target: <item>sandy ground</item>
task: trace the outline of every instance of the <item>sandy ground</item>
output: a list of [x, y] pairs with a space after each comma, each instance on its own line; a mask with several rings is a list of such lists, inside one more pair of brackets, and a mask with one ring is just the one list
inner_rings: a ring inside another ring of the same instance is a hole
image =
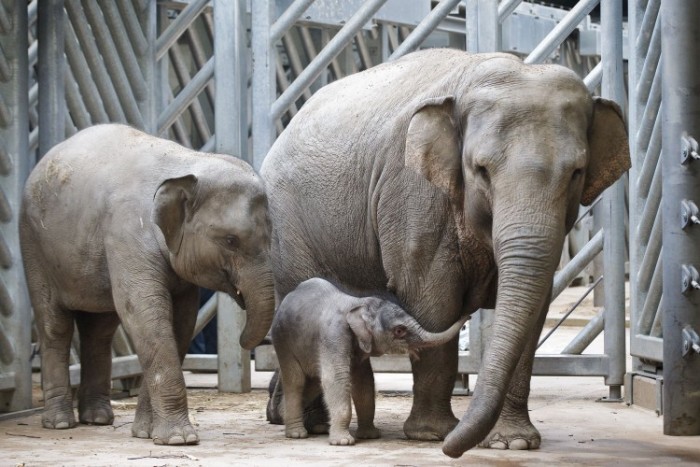
[[[361, 465], [386, 466], [489, 465], [700, 465], [700, 437], [671, 437], [662, 435], [662, 419], [653, 412], [621, 403], [595, 402], [609, 393], [601, 378], [565, 377], [534, 377], [530, 402], [531, 418], [542, 434], [543, 442], [540, 450], [513, 452], [476, 448], [457, 460], [443, 456], [440, 442], [419, 442], [406, 440], [401, 428], [411, 406], [410, 388], [412, 383], [410, 374], [377, 374], [377, 405], [376, 424], [384, 434], [379, 440], [361, 440], [353, 447], [328, 446], [327, 436], [321, 435], [302, 440], [285, 439], [282, 426], [268, 424], [265, 419], [266, 389], [271, 372], [254, 372], [252, 378], [253, 392], [246, 394], [224, 394], [216, 391], [216, 374], [186, 374], [191, 419], [197, 428], [201, 441], [198, 446], [178, 447], [155, 446], [150, 440], [131, 438], [130, 431], [134, 416], [136, 398], [114, 400], [115, 421], [112, 427], [82, 426], [69, 430], [57, 431], [42, 429], [39, 412], [0, 421], [0, 466], [198, 466]], [[563, 326], [543, 348], [546, 353], [557, 352], [579, 329]], [[466, 396], [454, 396], [453, 405], [456, 414], [463, 414], [471, 398]], [[570, 294], [563, 297], [552, 314], [562, 313], [574, 299]], [[596, 313], [589, 302], [587, 307], [574, 314], [585, 321]], [[603, 345], [599, 336], [589, 351], [595, 351]], [[41, 405], [41, 393], [37, 386], [35, 396], [37, 404]]]

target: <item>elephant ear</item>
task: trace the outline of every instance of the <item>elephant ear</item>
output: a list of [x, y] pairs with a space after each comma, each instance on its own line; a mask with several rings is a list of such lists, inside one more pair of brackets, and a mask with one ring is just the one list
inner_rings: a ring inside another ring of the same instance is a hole
[[159, 228], [163, 234], [168, 248], [174, 254], [178, 254], [183, 237], [185, 223], [191, 219], [194, 195], [198, 177], [190, 174], [182, 177], [165, 180], [158, 188], [154, 196], [153, 221]]
[[417, 173], [448, 195], [452, 199], [457, 198], [462, 181], [460, 149], [460, 133], [453, 118], [455, 99], [450, 96], [443, 96], [422, 101], [413, 115], [409, 124], [406, 138], [405, 155], [405, 167]]
[[371, 319], [365, 306], [357, 306], [349, 311], [346, 316], [346, 319], [351, 329], [357, 338], [360, 347], [362, 351], [368, 354], [372, 352], [372, 346]]
[[588, 139], [590, 155], [584, 186], [581, 198], [581, 204], [590, 205], [605, 189], [611, 185], [625, 172], [632, 166], [629, 152], [628, 137], [621, 109], [615, 102], [594, 96], [593, 120], [589, 130]]

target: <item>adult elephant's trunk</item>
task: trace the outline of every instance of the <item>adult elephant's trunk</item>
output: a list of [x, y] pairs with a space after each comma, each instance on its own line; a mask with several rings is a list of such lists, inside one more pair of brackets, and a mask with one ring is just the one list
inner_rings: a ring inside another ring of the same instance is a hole
[[494, 252], [498, 267], [498, 288], [492, 339], [480, 370], [473, 399], [458, 426], [446, 437], [442, 451], [450, 457], [458, 457], [484, 439], [498, 420], [513, 373], [535, 326], [551, 287], [553, 276], [559, 257], [555, 252], [561, 252], [564, 235], [563, 221], [547, 214], [520, 213], [516, 216], [502, 216], [494, 219]]
[[413, 318], [413, 324], [409, 327], [409, 331], [407, 341], [410, 347], [417, 349], [420, 349], [434, 347], [445, 344], [457, 335], [464, 324], [469, 318], [469, 315], [467, 315], [442, 332], [430, 332], [421, 327]]
[[257, 269], [253, 275], [249, 272], [238, 282], [245, 302], [246, 318], [246, 323], [239, 340], [241, 346], [246, 349], [252, 349], [264, 339], [270, 328], [274, 315], [275, 304], [273, 275], [267, 261], [264, 267]]

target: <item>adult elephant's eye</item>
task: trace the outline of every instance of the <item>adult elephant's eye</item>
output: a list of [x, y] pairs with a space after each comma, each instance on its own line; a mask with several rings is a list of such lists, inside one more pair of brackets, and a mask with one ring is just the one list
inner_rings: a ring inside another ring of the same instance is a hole
[[401, 325], [394, 327], [393, 332], [394, 338], [401, 339], [405, 337], [407, 332], [407, 330], [405, 326]]
[[238, 237], [234, 235], [227, 235], [225, 238], [226, 245], [230, 248], [238, 248], [240, 245], [240, 241]]

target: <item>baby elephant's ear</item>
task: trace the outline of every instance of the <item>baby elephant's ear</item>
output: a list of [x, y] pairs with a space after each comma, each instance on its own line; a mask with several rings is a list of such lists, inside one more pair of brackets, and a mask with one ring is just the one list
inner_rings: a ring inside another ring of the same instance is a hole
[[183, 225], [192, 217], [192, 206], [198, 177], [190, 174], [182, 177], [165, 180], [158, 188], [154, 196], [154, 202], [152, 218], [153, 222], [159, 227], [163, 234], [168, 248], [172, 253], [177, 254], [183, 237]]
[[366, 308], [363, 306], [357, 306], [349, 311], [346, 316], [347, 321], [358, 340], [358, 343], [362, 351], [369, 354], [372, 350], [372, 339], [370, 323]]

